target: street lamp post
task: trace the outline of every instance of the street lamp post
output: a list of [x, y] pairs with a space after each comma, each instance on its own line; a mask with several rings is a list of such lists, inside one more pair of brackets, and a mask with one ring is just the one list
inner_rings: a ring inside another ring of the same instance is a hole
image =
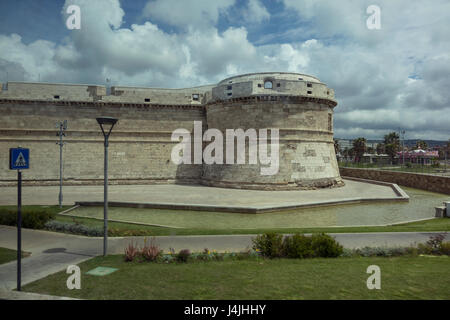
[[67, 130], [67, 120], [63, 120], [65, 121], [59, 121], [56, 125], [58, 129], [59, 126], [59, 131], [56, 135], [60, 137], [59, 142], [55, 143], [60, 146], [60, 179], [59, 200], [59, 207], [62, 208], [63, 195], [62, 193], [63, 173], [63, 156], [62, 158], [63, 150], [63, 145], [65, 144], [63, 141], [63, 136], [65, 136], [65, 130]]
[[104, 137], [104, 238], [103, 255], [106, 256], [107, 252], [107, 233], [108, 229], [107, 225], [108, 215], [108, 154], [109, 136], [112, 130], [118, 119], [110, 117], [100, 117], [96, 119], [100, 126]]

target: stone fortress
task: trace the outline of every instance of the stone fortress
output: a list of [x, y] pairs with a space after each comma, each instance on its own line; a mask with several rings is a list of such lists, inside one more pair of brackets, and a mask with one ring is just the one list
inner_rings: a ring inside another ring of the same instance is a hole
[[[103, 184], [103, 136], [95, 118], [103, 115], [119, 119], [110, 137], [109, 154], [109, 180], [111, 184], [143, 184], [166, 183], [197, 184], [222, 187], [270, 190], [289, 190], [339, 186], [343, 185], [337, 164], [333, 141], [333, 109], [337, 104], [333, 91], [315, 77], [298, 73], [266, 72], [241, 75], [228, 78], [216, 84], [183, 89], [170, 89], [88, 85], [12, 82], [0, 85], [0, 185], [16, 185], [16, 172], [9, 169], [9, 148], [21, 146], [30, 149], [30, 169], [25, 171], [23, 177], [25, 185], [55, 185], [59, 183], [59, 151], [56, 121], [68, 120], [63, 157], [64, 167], [64, 184]], [[279, 172], [274, 175], [260, 175], [259, 164], [184, 164], [176, 165], [171, 160], [172, 147], [179, 142], [171, 140], [172, 132], [181, 127], [193, 132], [194, 121], [201, 121], [204, 128], [216, 128], [223, 132], [227, 129], [279, 128]]]

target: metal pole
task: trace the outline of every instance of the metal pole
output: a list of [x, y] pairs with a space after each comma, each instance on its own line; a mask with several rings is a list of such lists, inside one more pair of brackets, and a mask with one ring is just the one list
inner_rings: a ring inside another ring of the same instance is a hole
[[63, 133], [63, 125], [64, 124], [60, 123], [60, 133], [59, 131], [60, 141], [59, 143], [60, 147], [60, 179], [59, 198], [59, 207], [62, 208], [63, 195], [62, 194], [62, 187], [63, 179], [62, 174], [63, 170], [62, 165], [62, 161], [63, 143], [63, 137], [62, 139]]
[[18, 204], [17, 225], [17, 291], [21, 291], [21, 237], [21, 224], [22, 220], [21, 209], [21, 199], [22, 179], [22, 175], [20, 170], [18, 170]]
[[107, 225], [108, 215], [108, 140], [109, 136], [105, 134], [104, 153], [104, 246], [103, 255], [106, 256], [107, 252], [107, 240], [108, 234], [107, 236], [108, 229]]

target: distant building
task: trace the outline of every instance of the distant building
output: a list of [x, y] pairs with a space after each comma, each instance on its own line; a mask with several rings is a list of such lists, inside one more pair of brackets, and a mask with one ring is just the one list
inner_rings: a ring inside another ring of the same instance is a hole
[[397, 155], [399, 163], [403, 163], [403, 159], [404, 159], [404, 163], [410, 163], [423, 164], [427, 165], [432, 163], [432, 160], [437, 159], [439, 156], [439, 152], [436, 150], [423, 150], [419, 148], [415, 150], [401, 152], [397, 152]]
[[361, 159], [361, 162], [365, 163], [376, 164], [390, 164], [390, 156], [387, 154], [378, 154], [364, 153]]
[[335, 139], [337, 140], [339, 144], [339, 148], [341, 152], [345, 150], [346, 149], [351, 149], [353, 146], [353, 140], [343, 139]]

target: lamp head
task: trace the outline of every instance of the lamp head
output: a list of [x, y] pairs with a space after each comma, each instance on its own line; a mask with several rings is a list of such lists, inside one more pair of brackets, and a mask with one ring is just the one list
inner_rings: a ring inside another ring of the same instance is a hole
[[99, 124], [104, 135], [105, 136], [109, 136], [109, 135], [111, 132], [113, 127], [116, 123], [118, 120], [117, 118], [109, 117], [98, 117], [96, 119]]

